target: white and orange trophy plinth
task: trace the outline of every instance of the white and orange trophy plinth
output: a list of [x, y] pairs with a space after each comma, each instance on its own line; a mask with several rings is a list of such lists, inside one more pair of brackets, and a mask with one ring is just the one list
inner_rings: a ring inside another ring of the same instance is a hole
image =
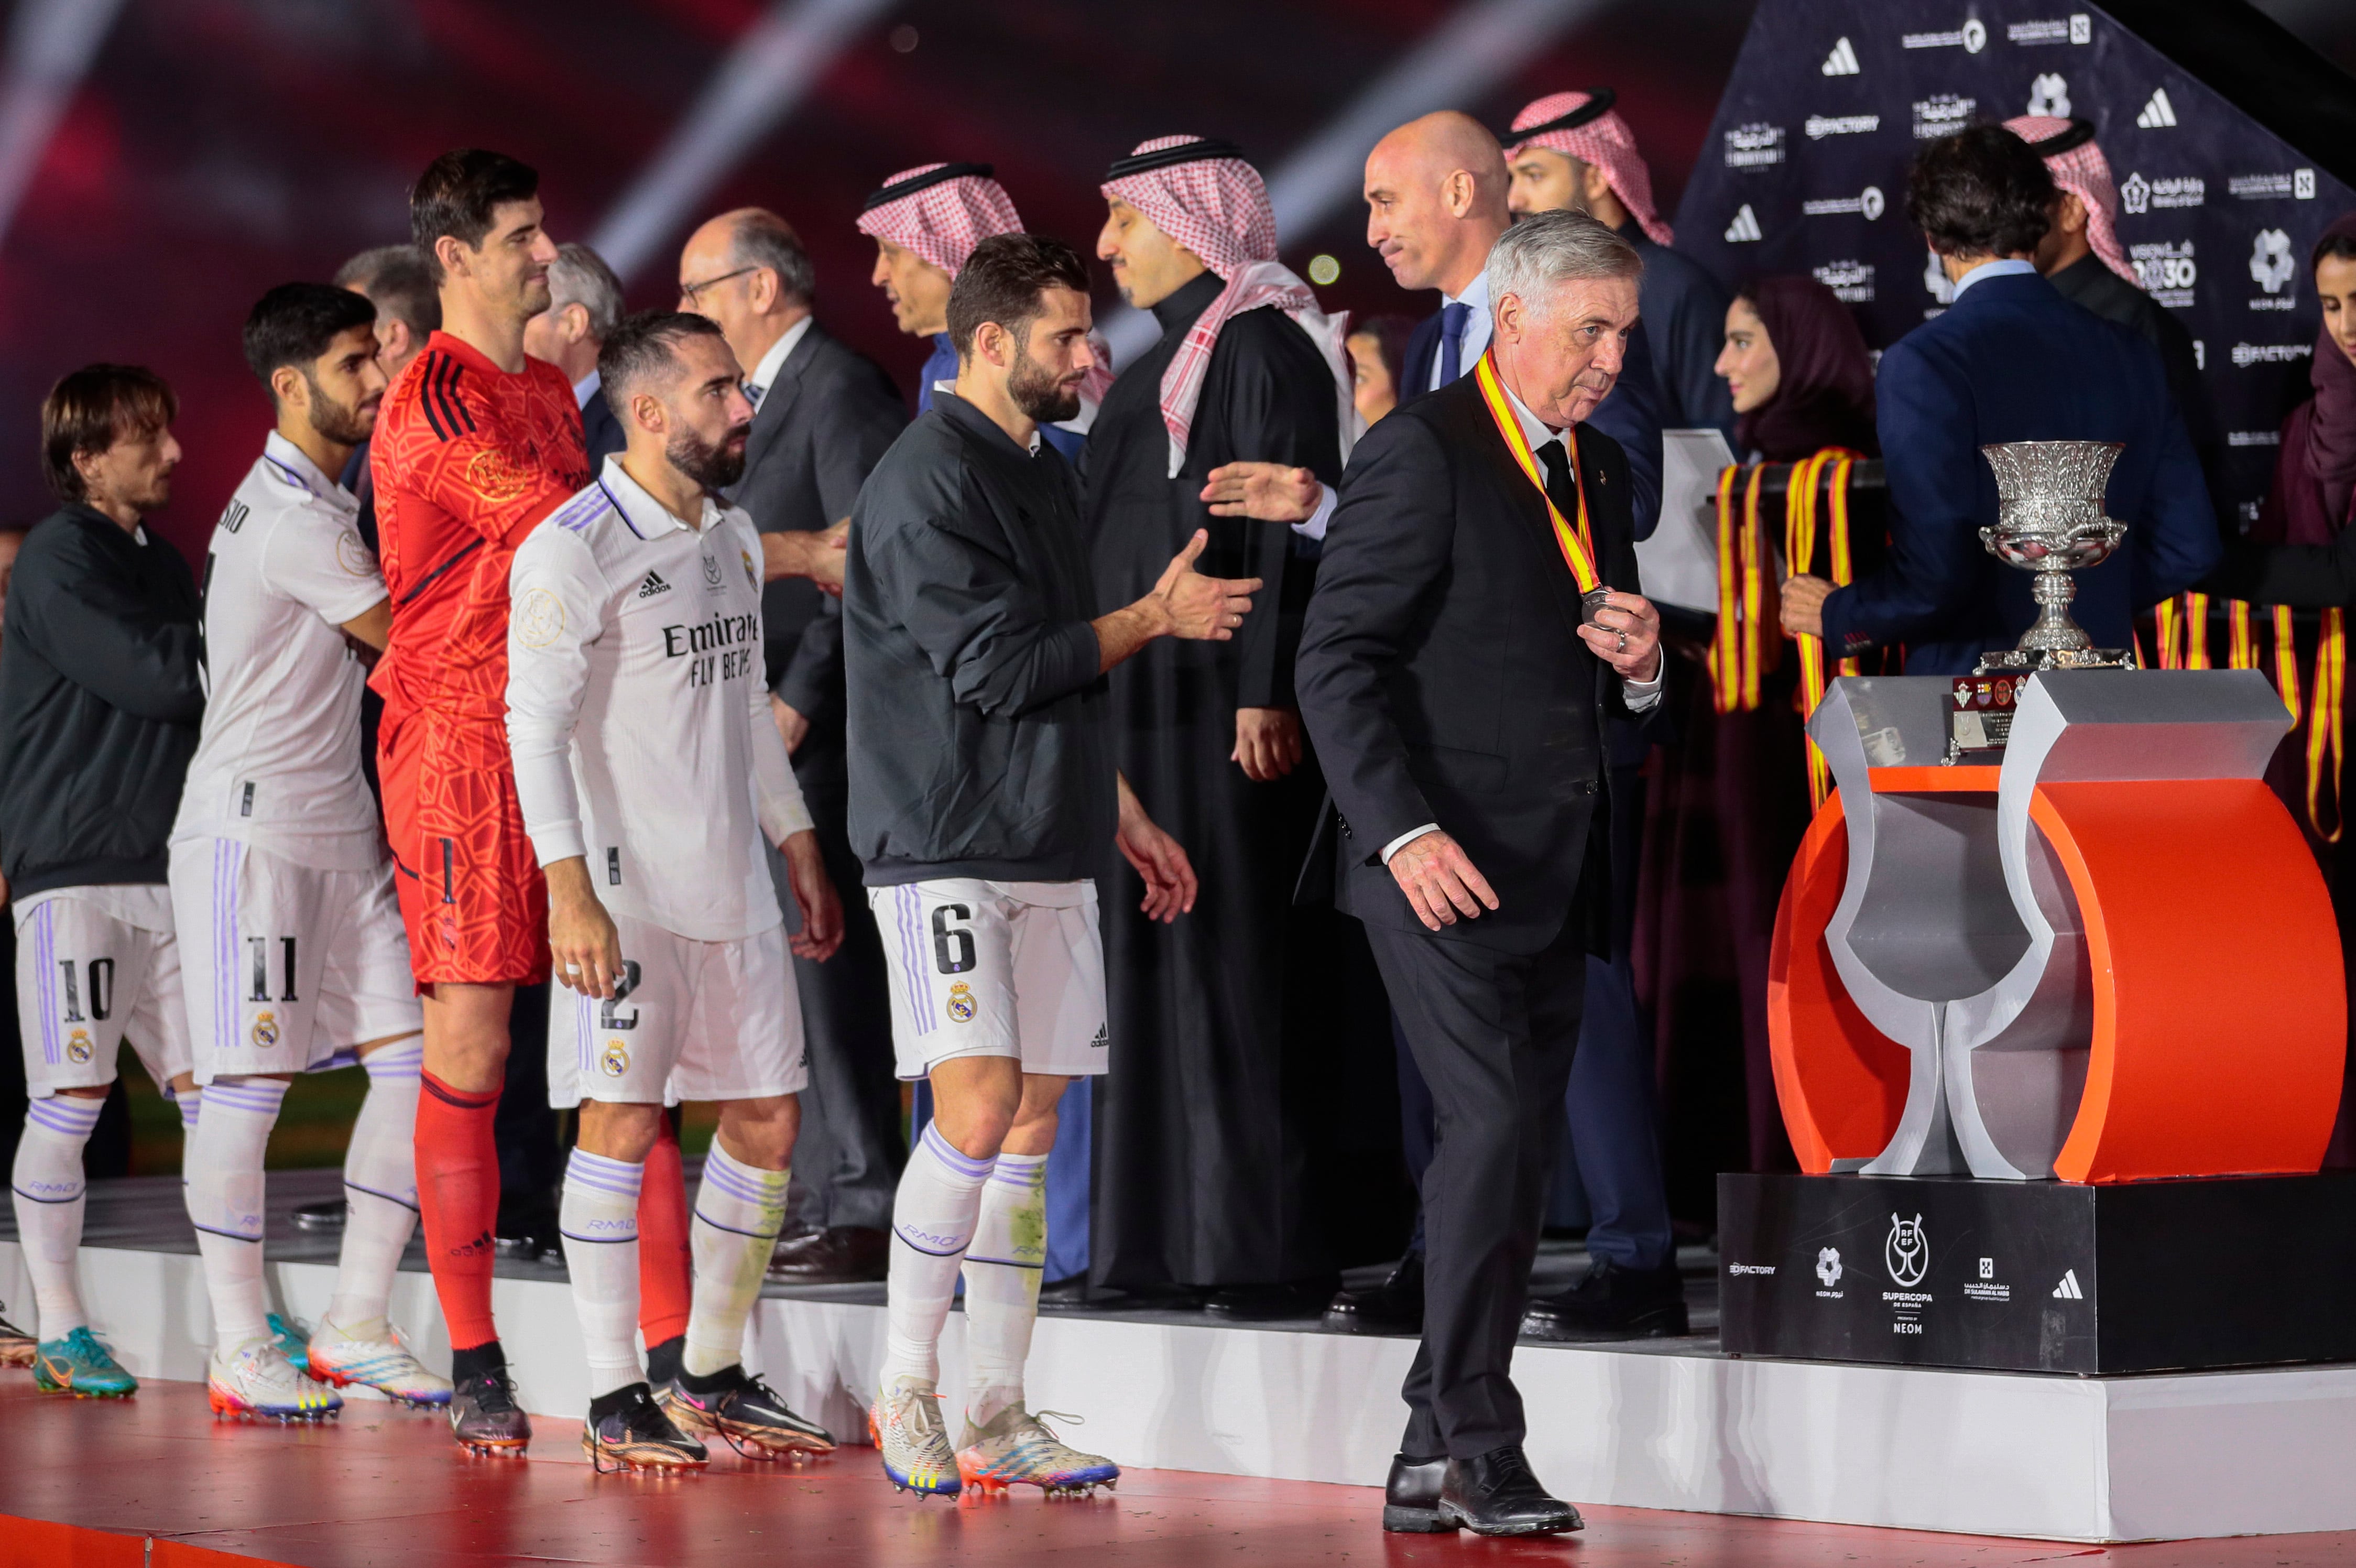
[[2000, 762], [1972, 765], [1965, 683], [1940, 678], [1843, 677], [1833, 683], [1808, 725], [1838, 785], [1815, 819], [1782, 896], [1771, 958], [1768, 1006], [1776, 1087], [1794, 1148], [1804, 1171], [2098, 1182], [2317, 1171], [2332, 1132], [2346, 1051], [2346, 993], [2338, 929], [2322, 878], [2294, 820], [2262, 779], [2290, 718], [2257, 671], [2094, 671], [2019, 675]]

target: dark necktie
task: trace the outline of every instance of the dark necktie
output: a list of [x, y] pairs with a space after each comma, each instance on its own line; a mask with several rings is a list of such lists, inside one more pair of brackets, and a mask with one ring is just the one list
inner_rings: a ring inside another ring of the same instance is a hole
[[1462, 352], [1464, 337], [1472, 312], [1471, 306], [1462, 303], [1443, 304], [1440, 357], [1440, 374], [1436, 386], [1446, 386], [1460, 378], [1462, 372]]
[[1554, 437], [1537, 447], [1536, 452], [1547, 474], [1546, 493], [1554, 507], [1575, 529], [1579, 513], [1579, 487], [1561, 440]]

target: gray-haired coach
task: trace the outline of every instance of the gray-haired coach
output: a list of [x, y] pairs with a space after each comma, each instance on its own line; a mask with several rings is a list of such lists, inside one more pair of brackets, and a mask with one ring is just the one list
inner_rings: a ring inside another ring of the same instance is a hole
[[[1422, 1344], [1403, 1391], [1411, 1412], [1385, 1500], [1387, 1530], [1526, 1534], [1580, 1529], [1578, 1510], [1547, 1495], [1523, 1459], [1523, 1404], [1508, 1376], [1580, 1020], [1586, 953], [1601, 934], [1609, 801], [1601, 735], [1609, 708], [1647, 709], [1659, 701], [1658, 617], [1637, 593], [1627, 463], [1617, 443], [1580, 423], [1613, 387], [1637, 317], [1639, 259], [1627, 243], [1590, 216], [1562, 210], [1528, 219], [1497, 241], [1487, 264], [1494, 336], [1477, 371], [1403, 407], [1364, 438], [1344, 478], [1298, 658], [1298, 696], [1333, 798], [1305, 882], [1364, 922], [1413, 1056], [1434, 1097], [1440, 1140], [1422, 1188], [1427, 1233], [1427, 1309]], [[1581, 625], [1583, 591], [1614, 589]]]

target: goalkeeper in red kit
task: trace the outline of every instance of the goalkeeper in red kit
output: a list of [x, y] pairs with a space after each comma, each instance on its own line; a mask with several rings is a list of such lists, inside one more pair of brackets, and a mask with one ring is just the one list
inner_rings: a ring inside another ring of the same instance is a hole
[[[378, 744], [385, 820], [424, 1023], [423, 1074], [415, 1135], [421, 1218], [434, 1278], [453, 1348], [452, 1430], [461, 1444], [478, 1451], [520, 1451], [530, 1427], [516, 1402], [489, 1306], [499, 1174], [492, 1129], [509, 1046], [509, 1017], [515, 987], [548, 978], [547, 895], [517, 799], [505, 727], [509, 568], [515, 548], [551, 511], [592, 481], [575, 399], [564, 374], [523, 352], [524, 325], [552, 303], [547, 274], [557, 246], [544, 231], [535, 171], [498, 153], [463, 149], [436, 157], [411, 192], [412, 240], [438, 280], [443, 324], [385, 393], [371, 454], [383, 572], [393, 607], [390, 644], [371, 680], [386, 704]], [[650, 1165], [641, 1206], [643, 1330], [650, 1348], [681, 1333], [689, 1310], [684, 1191], [670, 1142], [668, 1182]]]

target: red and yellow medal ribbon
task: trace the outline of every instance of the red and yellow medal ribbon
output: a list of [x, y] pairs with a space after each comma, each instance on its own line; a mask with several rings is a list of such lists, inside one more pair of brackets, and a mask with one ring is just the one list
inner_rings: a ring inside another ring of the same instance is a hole
[[2158, 669], [2175, 670], [2183, 668], [2179, 636], [2180, 607], [2175, 598], [2159, 601], [2154, 607]]
[[2228, 669], [2257, 669], [2257, 657], [2251, 618], [2251, 607], [2246, 601], [2228, 600], [2229, 641]]
[[1575, 425], [1561, 434], [1578, 492], [1578, 512], [1575, 530], [1551, 500], [1537, 458], [1488, 353], [1484, 352], [1474, 370], [1483, 398], [1501, 435], [1520, 467], [1546, 501], [1558, 545], [1582, 594], [1603, 585], [1594, 563], [1594, 547], [1577, 448]]
[[2186, 639], [2183, 669], [2204, 671], [2212, 668], [2209, 651], [2208, 619], [2209, 595], [2189, 591], [2183, 596]]
[[[1826, 448], [1794, 465], [1786, 489], [1784, 555], [1787, 572], [1796, 575], [1810, 572], [1815, 560], [1818, 521], [1818, 489], [1827, 469], [1831, 472], [1828, 547], [1831, 578], [1836, 586], [1848, 585], [1853, 576], [1847, 523], [1847, 493], [1850, 471], [1858, 455], [1842, 448]], [[1825, 651], [1821, 636], [1801, 636], [1796, 639], [1799, 650], [1802, 711], [1804, 721], [1824, 699], [1826, 684]], [[1806, 744], [1806, 764], [1813, 805], [1820, 808], [1832, 789], [1828, 765], [1811, 737]], [[1857, 660], [1843, 660], [1843, 673], [1858, 673]]]
[[2300, 687], [2296, 654], [2292, 612], [2288, 606], [2275, 606], [2271, 610], [2276, 658], [2276, 683], [2295, 727], [2299, 721], [2301, 712]]
[[1765, 465], [1751, 467], [1738, 523], [1732, 502], [1733, 483], [1740, 470], [1731, 467], [1721, 472], [1719, 499], [1719, 615], [1709, 663], [1715, 684], [1717, 712], [1754, 711], [1760, 704], [1762, 666], [1767, 553], [1759, 513]]
[[[2345, 827], [2340, 810], [2340, 781], [2343, 753], [2343, 714], [2346, 688], [2346, 639], [2343, 608], [2323, 610], [2313, 682], [2307, 755], [2307, 811], [2314, 832], [2328, 843], [2338, 843]], [[2326, 832], [2321, 811], [2321, 799], [2328, 778], [2332, 803], [2332, 826]]]

